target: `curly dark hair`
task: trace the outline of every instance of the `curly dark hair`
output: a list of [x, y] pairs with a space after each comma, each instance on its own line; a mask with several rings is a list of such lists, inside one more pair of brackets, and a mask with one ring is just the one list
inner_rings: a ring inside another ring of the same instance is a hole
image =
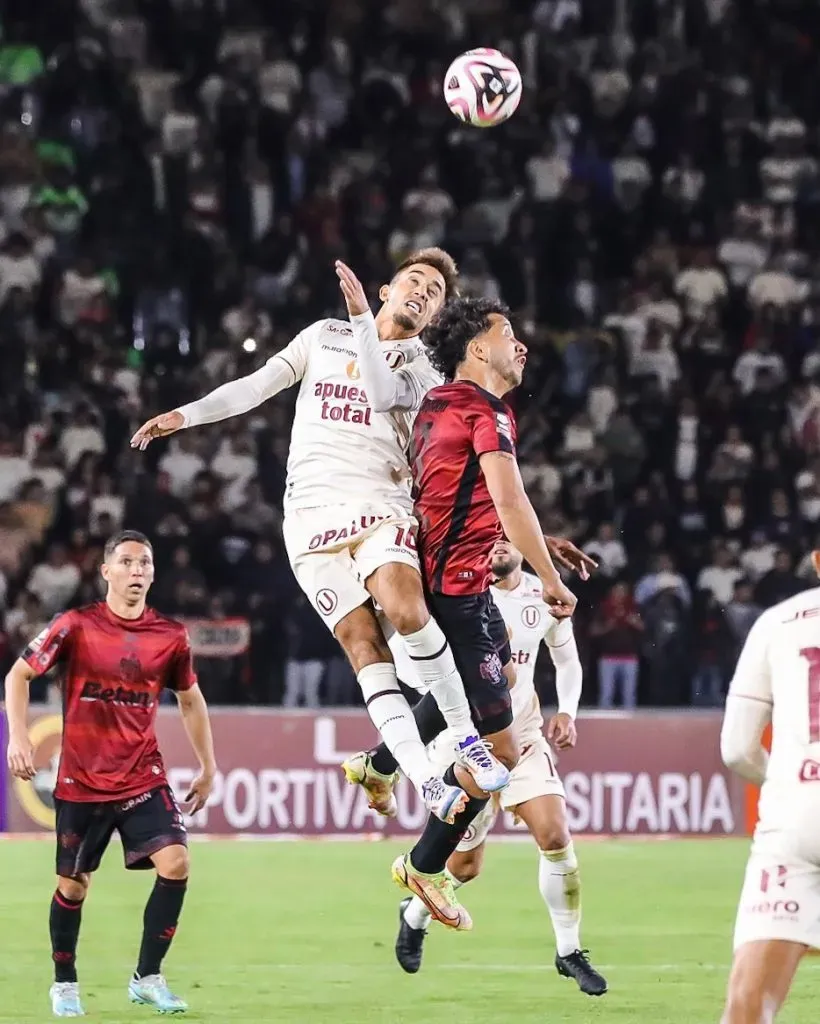
[[504, 303], [493, 299], [475, 298], [458, 298], [447, 302], [437, 317], [425, 330], [422, 336], [430, 361], [448, 380], [453, 380], [458, 366], [464, 361], [469, 342], [489, 329], [491, 325], [490, 316], [494, 314], [509, 317], [509, 309]]

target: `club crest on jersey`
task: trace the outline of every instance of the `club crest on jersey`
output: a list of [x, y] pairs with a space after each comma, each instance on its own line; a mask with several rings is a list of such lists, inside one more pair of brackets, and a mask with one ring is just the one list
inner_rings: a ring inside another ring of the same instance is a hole
[[391, 370], [395, 371], [407, 363], [407, 357], [404, 352], [397, 350], [388, 350], [385, 354], [386, 361]]
[[534, 628], [540, 624], [541, 620], [541, 611], [537, 606], [529, 605], [522, 609], [521, 617], [524, 625], [529, 628]]

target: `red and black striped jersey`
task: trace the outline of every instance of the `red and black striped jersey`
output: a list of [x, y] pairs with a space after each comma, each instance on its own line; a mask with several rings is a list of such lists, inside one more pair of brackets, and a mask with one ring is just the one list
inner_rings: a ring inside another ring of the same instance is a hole
[[426, 585], [433, 592], [451, 595], [478, 594], [488, 589], [490, 582], [489, 557], [492, 546], [502, 535], [501, 525], [479, 464], [480, 455], [497, 451], [515, 454], [516, 428], [513, 413], [507, 404], [472, 382], [459, 380], [436, 387], [426, 395], [415, 421], [410, 450], [417, 518], [420, 524], [419, 545]]
[[127, 799], [168, 783], [155, 732], [156, 713], [163, 687], [184, 692], [197, 683], [186, 627], [148, 608], [137, 620], [120, 619], [103, 601], [58, 615], [27, 647], [21, 656], [38, 676], [56, 665], [62, 665], [63, 733], [55, 796], [65, 800], [83, 802]]

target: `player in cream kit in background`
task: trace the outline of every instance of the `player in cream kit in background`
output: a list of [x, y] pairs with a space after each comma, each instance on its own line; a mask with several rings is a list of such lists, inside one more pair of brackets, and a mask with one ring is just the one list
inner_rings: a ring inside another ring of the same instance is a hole
[[[761, 788], [758, 821], [748, 861], [735, 924], [733, 962], [722, 1024], [766, 1024], [774, 1020], [787, 996], [799, 963], [808, 951], [820, 949], [820, 588], [815, 587], [768, 609], [757, 619], [747, 638], [730, 685], [721, 737], [721, 753], [727, 766]], [[762, 747], [763, 730], [772, 723], [771, 754]], [[815, 570], [820, 576], [820, 551], [811, 553]]]
[[[491, 565], [496, 581], [491, 588], [492, 597], [506, 623], [515, 671], [515, 683], [511, 689], [514, 728], [522, 751], [508, 784], [473, 822], [446, 866], [455, 888], [478, 876], [483, 862], [485, 843], [500, 810], [511, 811], [525, 822], [540, 851], [538, 879], [539, 889], [550, 914], [557, 945], [556, 967], [562, 975], [575, 978], [583, 993], [600, 996], [608, 990], [606, 981], [591, 965], [580, 941], [580, 874], [566, 819], [564, 787], [557, 772], [551, 743], [559, 750], [574, 747], [576, 740], [575, 720], [582, 691], [582, 671], [571, 619], [555, 620], [543, 599], [543, 586], [536, 576], [522, 571], [522, 555], [506, 541], [497, 542], [491, 553]], [[407, 973], [419, 971], [430, 914], [418, 896], [401, 900], [399, 935], [395, 946], [398, 962]], [[547, 722], [547, 735], [533, 676], [541, 643], [547, 647], [556, 670], [557, 713]], [[390, 640], [399, 678], [407, 685], [420, 689], [414, 667], [402, 647], [400, 636]], [[454, 740], [448, 729], [430, 745], [434, 760], [444, 765], [452, 761]]]
[[[301, 588], [339, 641], [356, 673], [372, 721], [433, 814], [450, 821], [467, 801], [462, 789], [443, 782], [429, 760], [407, 701], [400, 691], [384, 631], [397, 630], [459, 743], [459, 760], [484, 790], [497, 791], [510, 775], [477, 734], [449, 645], [427, 608], [421, 582], [406, 449], [414, 417], [427, 391], [441, 380], [427, 359], [419, 335], [456, 287], [457, 271], [451, 257], [440, 249], [428, 249], [409, 257], [380, 291], [382, 307], [374, 318], [359, 280], [342, 262], [335, 265], [351, 321], [325, 319], [310, 325], [254, 374], [225, 384], [199, 400], [148, 421], [133, 436], [131, 446], [144, 449], [153, 438], [245, 413], [287, 388], [299, 383], [287, 469], [284, 538], [291, 566]], [[362, 783], [372, 807], [382, 813], [395, 813], [390, 782], [372, 771], [365, 754], [344, 764], [349, 781]]]

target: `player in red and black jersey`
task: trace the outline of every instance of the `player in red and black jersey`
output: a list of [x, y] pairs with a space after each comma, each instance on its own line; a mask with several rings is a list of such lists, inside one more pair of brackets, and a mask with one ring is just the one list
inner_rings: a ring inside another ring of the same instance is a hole
[[107, 584], [106, 600], [58, 615], [28, 646], [6, 677], [6, 710], [9, 728], [8, 765], [13, 776], [24, 779], [34, 778], [33, 752], [27, 729], [30, 681], [56, 665], [63, 667], [63, 736], [55, 792], [57, 847], [57, 887], [51, 902], [50, 923], [55, 979], [50, 993], [55, 1016], [76, 1016], [82, 1014], [75, 962], [82, 907], [90, 881], [115, 830], [121, 836], [127, 869], [156, 868], [155, 885], [147, 903], [137, 969], [129, 984], [129, 998], [164, 1012], [182, 1012], [188, 1007], [169, 990], [160, 969], [176, 929], [186, 890], [189, 868], [186, 831], [182, 814], [169, 787], [155, 732], [156, 712], [164, 687], [176, 692], [184, 724], [201, 769], [187, 797], [191, 814], [206, 805], [216, 770], [208, 711], [194, 672], [188, 635], [183, 625], [146, 607], [146, 598], [154, 576], [153, 549], [145, 535], [124, 530], [107, 541], [101, 573]]
[[[479, 730], [492, 744], [496, 756], [511, 770], [518, 760], [518, 744], [513, 731], [509, 684], [514, 680], [505, 624], [490, 595], [489, 550], [503, 535], [522, 552], [543, 585], [544, 599], [555, 617], [571, 616], [577, 602], [557, 572], [532, 506], [525, 493], [515, 457], [515, 417], [502, 397], [521, 383], [527, 349], [515, 337], [505, 306], [490, 301], [463, 299], [450, 304], [424, 336], [429, 356], [449, 381], [427, 394], [415, 422], [411, 452], [421, 553], [430, 608], [450, 644]], [[468, 827], [489, 798], [454, 765], [443, 776], [448, 783], [457, 778], [471, 799], [452, 825], [430, 822], [410, 855], [398, 858], [393, 867], [394, 878], [421, 898], [436, 918], [452, 928], [470, 928], [469, 914], [459, 905], [444, 866]]]

